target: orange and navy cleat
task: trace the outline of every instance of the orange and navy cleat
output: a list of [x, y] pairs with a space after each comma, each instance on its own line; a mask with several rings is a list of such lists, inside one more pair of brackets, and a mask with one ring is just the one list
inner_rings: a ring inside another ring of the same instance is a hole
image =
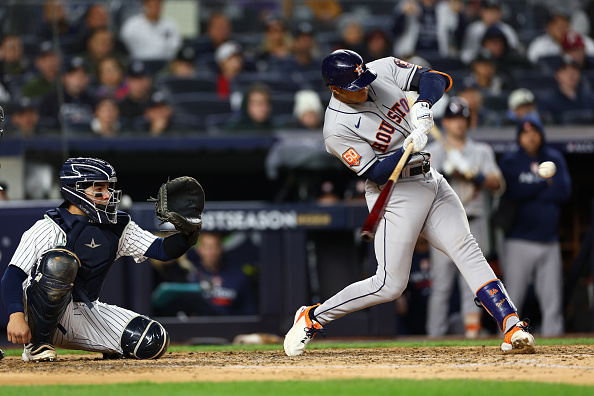
[[303, 353], [307, 344], [318, 332], [325, 338], [322, 325], [310, 316], [313, 311], [319, 304], [312, 306], [303, 306], [297, 310], [294, 320], [294, 324], [285, 337], [284, 344], [284, 350], [288, 356], [296, 356]]
[[528, 319], [525, 319], [517, 323], [509, 330], [505, 334], [504, 342], [501, 345], [501, 351], [508, 353], [523, 353], [528, 354], [535, 353], [535, 341], [533, 335], [529, 333], [530, 328]]

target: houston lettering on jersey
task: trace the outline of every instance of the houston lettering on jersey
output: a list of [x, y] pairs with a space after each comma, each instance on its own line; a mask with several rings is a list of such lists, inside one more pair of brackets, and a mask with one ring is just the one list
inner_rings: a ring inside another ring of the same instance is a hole
[[[375, 136], [376, 140], [371, 146], [380, 151], [385, 153], [396, 129], [383, 119], [379, 126], [378, 131]], [[406, 98], [402, 98], [393, 105], [387, 113], [387, 116], [394, 121], [399, 124], [410, 110], [410, 107]]]

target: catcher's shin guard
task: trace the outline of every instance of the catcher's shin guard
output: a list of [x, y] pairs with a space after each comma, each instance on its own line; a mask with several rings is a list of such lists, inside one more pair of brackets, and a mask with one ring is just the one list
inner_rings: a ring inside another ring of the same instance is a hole
[[486, 309], [489, 313], [496, 321], [501, 331], [505, 333], [506, 327], [506, 322], [508, 318], [513, 316], [517, 317], [517, 310], [508, 295], [503, 285], [500, 280], [495, 279], [482, 286], [476, 293], [477, 297], [474, 302]]
[[121, 345], [122, 349], [127, 356], [139, 359], [158, 359], [167, 351], [170, 341], [168, 333], [160, 323], [145, 316], [140, 315], [130, 320], [124, 330], [121, 337]]
[[68, 250], [59, 248], [48, 250], [42, 254], [35, 266], [31, 282], [26, 289], [26, 315], [32, 337], [31, 344], [37, 344], [44, 343], [51, 344], [53, 334], [59, 321], [71, 299], [73, 283], [80, 265], [78, 257]]

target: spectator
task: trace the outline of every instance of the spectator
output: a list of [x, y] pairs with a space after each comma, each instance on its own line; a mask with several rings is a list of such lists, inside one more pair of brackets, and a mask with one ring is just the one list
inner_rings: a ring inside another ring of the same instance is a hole
[[43, 40], [52, 40], [54, 36], [54, 27], [55, 25], [58, 36], [63, 37], [74, 37], [80, 31], [79, 26], [70, 23], [67, 16], [66, 10], [62, 0], [46, 0], [43, 6], [43, 21], [38, 29], [37, 35]]
[[[586, 56], [586, 46], [584, 42], [585, 38], [588, 42], [594, 44], [594, 42], [589, 40], [589, 38], [573, 31], [568, 31], [565, 35], [561, 43], [563, 54], [570, 56], [576, 61], [582, 70], [588, 70], [594, 68], [594, 62], [591, 56]], [[594, 48], [588, 51], [591, 55], [594, 51]]]
[[344, 194], [344, 198], [345, 202], [359, 202], [362, 204], [366, 204], [365, 197], [365, 178], [356, 178], [347, 183]]
[[241, 114], [238, 120], [230, 123], [226, 126], [227, 131], [238, 133], [244, 132], [253, 133], [271, 133], [274, 128], [271, 117], [272, 113], [271, 93], [269, 87], [261, 83], [256, 83], [251, 85], [242, 102]]
[[313, 27], [310, 23], [306, 22], [299, 23], [295, 30], [290, 57], [281, 59], [271, 59], [269, 67], [270, 71], [278, 71], [286, 74], [290, 74], [296, 72], [309, 72], [313, 71], [318, 72], [320, 63], [319, 56], [319, 49], [315, 37]]
[[[488, 252], [489, 242], [487, 215], [491, 212], [487, 202], [488, 194], [493, 193], [502, 187], [502, 177], [492, 148], [487, 144], [478, 142], [467, 136], [470, 114], [467, 102], [459, 97], [452, 97], [441, 121], [445, 131], [444, 142], [433, 142], [427, 146], [427, 151], [431, 152], [431, 166], [444, 175], [454, 191], [458, 195], [466, 213], [471, 232], [483, 252]], [[461, 311], [464, 320], [465, 336], [469, 338], [477, 338], [481, 325], [481, 310], [474, 303], [474, 295], [466, 285], [465, 281], [452, 261], [442, 252], [431, 246], [430, 251], [433, 283], [429, 300], [427, 320], [427, 333], [434, 337], [447, 335], [449, 322], [448, 313], [451, 298], [457, 282], [459, 286]]]
[[188, 253], [188, 258], [195, 259], [197, 271], [195, 281], [201, 286], [201, 295], [209, 304], [218, 315], [252, 315], [256, 313], [256, 305], [250, 278], [243, 270], [242, 263], [230, 262], [225, 259], [222, 236], [217, 233], [203, 231], [193, 252], [198, 256], [196, 261], [194, 254]]
[[14, 128], [14, 135], [26, 138], [34, 137], [39, 134], [39, 112], [33, 105], [31, 99], [25, 97], [21, 98], [12, 111], [11, 122]]
[[220, 98], [227, 99], [231, 94], [231, 86], [232, 82], [243, 70], [244, 60], [242, 47], [237, 42], [229, 41], [219, 46], [215, 53], [215, 60], [219, 68], [220, 72], [217, 78], [217, 92]]
[[340, 202], [341, 200], [340, 196], [337, 194], [336, 189], [333, 182], [325, 180], [320, 185], [316, 195], [316, 203], [322, 206], [330, 206]]
[[509, 47], [513, 49], [520, 50], [520, 43], [516, 32], [511, 26], [502, 21], [502, 13], [500, 0], [481, 0], [480, 15], [480, 20], [471, 23], [465, 31], [460, 57], [462, 61], [468, 64], [476, 57], [481, 46], [481, 41], [488, 28], [492, 26], [496, 26], [505, 34]]
[[7, 201], [9, 200], [8, 195], [8, 188], [7, 184], [3, 181], [0, 181], [0, 201]]
[[206, 34], [199, 38], [199, 42], [196, 49], [197, 53], [201, 56], [207, 54], [214, 54], [218, 47], [231, 39], [232, 29], [231, 23], [226, 15], [222, 13], [216, 12], [210, 16], [206, 29]]
[[332, 24], [343, 12], [342, 7], [339, 1], [335, 0], [306, 0], [305, 4], [310, 10], [313, 15], [314, 19], [324, 25]]
[[113, 137], [120, 131], [119, 112], [118, 106], [114, 99], [107, 97], [100, 100], [95, 107], [94, 112], [94, 117], [91, 123], [91, 128], [93, 132], [103, 137]]
[[123, 67], [116, 57], [108, 56], [99, 61], [97, 65], [97, 77], [98, 75], [97, 87], [95, 91], [95, 96], [98, 98], [110, 97], [116, 100], [121, 100], [128, 94], [128, 85], [124, 75]]
[[401, 0], [394, 10], [394, 20], [392, 32], [395, 37], [393, 52], [397, 57], [402, 58], [418, 54], [422, 56], [429, 54], [434, 55], [438, 54], [443, 57], [451, 57], [457, 55], [467, 23], [462, 10], [462, 2], [457, 0], [451, 1], [423, 0]]
[[[570, 17], [568, 13], [558, 8], [551, 9], [545, 28], [545, 34], [538, 36], [531, 41], [527, 50], [527, 57], [533, 64], [538, 66], [540, 59], [555, 56], [561, 56], [563, 53], [562, 43], [570, 29]], [[586, 36], [582, 36], [584, 43], [587, 56], [594, 56], [594, 40]]]
[[310, 130], [320, 130], [323, 126], [323, 120], [324, 110], [319, 96], [317, 92], [310, 90], [301, 90], [295, 93], [295, 101], [293, 113], [294, 118], [296, 121], [295, 127]]
[[[521, 316], [529, 285], [533, 282], [542, 315], [542, 323], [540, 331], [543, 336], [557, 336], [564, 333], [564, 323], [562, 305], [562, 262], [558, 231], [560, 215], [560, 205], [568, 200], [571, 194], [571, 181], [565, 160], [560, 152], [547, 145], [542, 123], [537, 119], [529, 115], [518, 123], [517, 132], [518, 150], [504, 155], [499, 162], [504, 176], [507, 188], [503, 199], [511, 202], [514, 209], [507, 212], [510, 217], [510, 225], [506, 230], [501, 260], [504, 278], [509, 296], [515, 302]], [[553, 161], [557, 168], [556, 174], [548, 179], [544, 179], [537, 174], [537, 165], [545, 161]]]
[[65, 66], [65, 71], [62, 78], [63, 94], [63, 103], [61, 100], [59, 93], [55, 91], [51, 92], [44, 97], [39, 107], [42, 124], [51, 129], [59, 129], [60, 125], [72, 130], [79, 132], [90, 132], [90, 124], [93, 117], [93, 111], [95, 102], [88, 89], [90, 80], [84, 61], [81, 57], [74, 57], [67, 62]]
[[509, 76], [505, 77], [499, 74], [494, 56], [488, 50], [482, 50], [472, 62], [470, 66], [471, 72], [465, 79], [465, 84], [475, 84], [481, 91], [484, 96], [498, 96], [502, 94], [504, 90], [511, 90], [513, 87], [513, 82]]
[[508, 97], [508, 109], [507, 113], [509, 120], [513, 122], [515, 126], [518, 121], [527, 115], [532, 114], [539, 119], [537, 111], [535, 95], [529, 90], [525, 88], [518, 88], [510, 93]]
[[338, 21], [338, 28], [340, 32], [341, 39], [338, 45], [335, 49], [347, 49], [352, 50], [358, 53], [364, 53], [365, 49], [365, 34], [361, 20], [357, 17], [345, 13]]
[[23, 45], [21, 39], [18, 35], [10, 34], [6, 34], [2, 39], [0, 47], [0, 75], [4, 82], [9, 82], [11, 78], [22, 77], [29, 69], [29, 63], [23, 54]]
[[532, 65], [525, 56], [523, 56], [517, 49], [509, 47], [506, 35], [503, 32], [498, 26], [491, 26], [486, 30], [481, 42], [481, 52], [485, 50], [489, 52], [494, 58], [499, 71], [509, 76], [509, 74], [505, 72], [516, 69], [528, 69], [532, 68]]
[[566, 54], [560, 61], [554, 76], [558, 86], [549, 94], [539, 99], [538, 108], [544, 121], [548, 123], [563, 124], [590, 124], [594, 117], [594, 94], [580, 83], [581, 79], [581, 69], [575, 60]]
[[148, 104], [150, 99], [152, 86], [152, 80], [143, 62], [139, 61], [134, 61], [129, 65], [126, 73], [128, 89], [127, 95], [118, 103], [120, 110], [120, 114], [123, 130], [142, 131], [145, 129], [144, 111]]
[[183, 78], [194, 78], [196, 75], [196, 50], [191, 46], [183, 46], [177, 53], [175, 57], [159, 74], [161, 76], [173, 76]]
[[144, 14], [138, 14], [127, 19], [122, 26], [120, 33], [120, 38], [125, 45], [131, 57], [136, 60], [164, 60], [168, 61], [172, 59], [180, 48], [182, 43], [182, 39], [175, 21], [165, 18], [161, 16], [162, 0], [142, 0]]
[[148, 122], [148, 130], [151, 136], [157, 136], [168, 130], [170, 127], [173, 115], [173, 109], [168, 103], [164, 94], [160, 91], [156, 91], [151, 96], [151, 98], [144, 111], [144, 117]]
[[258, 57], [258, 69], [261, 71], [267, 70], [271, 61], [287, 60], [291, 56], [292, 40], [290, 32], [288, 31], [286, 21], [280, 18], [270, 17], [265, 22], [265, 28], [263, 41], [258, 49], [257, 59]]
[[391, 41], [385, 31], [381, 29], [376, 29], [371, 31], [366, 34], [365, 42], [366, 48], [363, 54], [361, 54], [363, 58], [366, 62], [370, 62], [379, 59], [390, 56], [392, 56], [392, 46]]
[[97, 28], [89, 34], [86, 43], [86, 51], [81, 55], [88, 66], [91, 77], [96, 78], [98, 77], [98, 63], [103, 59], [109, 56], [115, 57], [122, 66], [125, 62], [125, 57], [115, 51], [115, 45], [113, 33], [107, 28]]
[[41, 44], [35, 60], [35, 66], [38, 72], [37, 74], [24, 84], [23, 91], [23, 96], [33, 99], [41, 98], [50, 92], [57, 89], [60, 64], [60, 59], [57, 52], [55, 51], [51, 41], [46, 41]]

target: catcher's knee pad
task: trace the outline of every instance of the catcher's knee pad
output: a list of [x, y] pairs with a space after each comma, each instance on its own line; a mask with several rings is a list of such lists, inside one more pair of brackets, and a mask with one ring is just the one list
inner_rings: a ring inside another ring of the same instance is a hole
[[167, 350], [170, 341], [168, 333], [160, 323], [145, 316], [140, 315], [132, 319], [125, 328], [121, 337], [121, 345], [125, 354], [131, 357], [139, 359], [156, 359], [162, 356]]
[[44, 252], [38, 260], [34, 268], [31, 281], [26, 290], [26, 309], [28, 322], [32, 336], [32, 343], [40, 342], [51, 343], [51, 338], [55, 329], [71, 298], [73, 283], [81, 263], [77, 256], [69, 250], [57, 248]]
[[505, 331], [505, 324], [507, 319], [511, 316], [517, 316], [517, 310], [507, 293], [503, 285], [500, 280], [495, 279], [482, 286], [477, 292], [477, 297], [474, 302], [486, 309], [492, 317], [496, 320], [501, 331]]

